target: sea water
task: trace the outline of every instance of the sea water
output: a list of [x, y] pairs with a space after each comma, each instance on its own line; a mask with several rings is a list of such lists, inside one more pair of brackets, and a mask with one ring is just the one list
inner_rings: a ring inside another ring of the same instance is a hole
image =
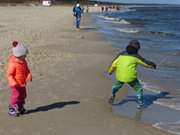
[[[179, 111], [179, 119], [173, 123], [164, 123], [158, 122], [153, 125], [156, 127], [170, 130], [173, 133], [180, 134], [180, 71], [180, 7], [176, 7], [160, 5], [156, 6], [130, 6], [124, 6], [120, 11], [114, 12], [107, 12], [92, 14], [95, 18], [95, 22], [98, 27], [99, 32], [104, 34], [107, 40], [111, 41], [112, 45], [120, 50], [124, 50], [128, 43], [132, 39], [138, 39], [141, 44], [141, 49], [139, 53], [144, 57], [156, 63], [157, 65], [157, 70], [145, 69], [139, 66], [138, 71], [138, 76], [141, 81], [145, 90], [150, 91], [154, 93], [167, 92], [169, 96], [174, 98], [168, 98], [164, 97], [158, 98], [153, 102], [156, 104], [167, 107], [171, 109]], [[166, 116], [169, 117], [174, 117], [172, 116]]]

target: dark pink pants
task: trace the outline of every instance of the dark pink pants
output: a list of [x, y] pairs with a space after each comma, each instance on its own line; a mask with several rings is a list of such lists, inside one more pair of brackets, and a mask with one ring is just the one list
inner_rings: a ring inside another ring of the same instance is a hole
[[25, 99], [27, 95], [26, 92], [26, 88], [24, 87], [10, 87], [10, 91], [11, 95], [10, 97], [10, 101], [9, 105], [12, 107], [23, 106], [25, 103]]

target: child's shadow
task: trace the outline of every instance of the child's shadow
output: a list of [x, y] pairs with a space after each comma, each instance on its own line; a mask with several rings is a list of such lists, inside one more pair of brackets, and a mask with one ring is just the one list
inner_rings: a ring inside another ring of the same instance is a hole
[[[144, 107], [146, 108], [150, 106], [152, 103], [153, 105], [153, 102], [159, 99], [170, 99], [175, 97], [170, 96], [166, 96], [170, 94], [167, 92], [161, 92], [157, 94], [144, 94]], [[130, 102], [137, 102], [137, 100], [136, 96], [126, 96], [128, 97], [117, 104], [115, 105], [120, 105]]]
[[43, 106], [37, 107], [38, 108], [28, 110], [26, 113], [27, 114], [39, 112], [43, 112], [48, 111], [54, 109], [60, 109], [66, 106], [67, 105], [73, 105], [81, 103], [78, 101], [69, 101], [67, 102], [58, 102]]

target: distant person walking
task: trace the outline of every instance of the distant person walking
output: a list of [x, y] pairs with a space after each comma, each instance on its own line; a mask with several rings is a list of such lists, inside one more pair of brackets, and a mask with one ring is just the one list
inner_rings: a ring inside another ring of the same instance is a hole
[[104, 6], [102, 6], [101, 9], [102, 12], [104, 12]]
[[16, 41], [13, 41], [12, 46], [12, 54], [9, 58], [7, 70], [7, 76], [8, 82], [10, 89], [10, 94], [9, 111], [9, 115], [14, 116], [18, 116], [21, 114], [25, 113], [25, 111], [26, 111], [24, 107], [25, 101], [27, 95], [26, 90], [26, 81], [32, 81], [32, 76], [27, 63], [25, 59], [28, 53], [28, 49], [23, 45]]
[[73, 14], [75, 17], [75, 25], [78, 30], [80, 27], [81, 18], [82, 10], [79, 3], [78, 2], [74, 8], [73, 6]]

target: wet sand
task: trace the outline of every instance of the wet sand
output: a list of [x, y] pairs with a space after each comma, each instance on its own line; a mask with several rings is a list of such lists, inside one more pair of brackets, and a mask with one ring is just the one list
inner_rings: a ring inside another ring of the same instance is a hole
[[140, 122], [143, 122], [151, 125], [157, 128], [159, 128], [167, 132], [173, 133], [175, 134], [179, 134], [179, 116], [180, 112], [179, 110], [175, 110], [172, 108], [168, 107], [164, 105], [159, 105], [158, 102], [162, 100], [166, 101], [176, 98], [173, 96], [169, 95], [169, 93], [167, 92], [163, 92], [155, 93], [145, 90], [144, 93], [144, 104], [143, 108], [137, 108], [137, 103], [135, 93], [133, 90], [129, 90], [128, 93], [126, 90], [126, 93], [122, 91], [121, 93], [121, 90], [118, 94], [122, 96], [123, 95], [125, 96], [121, 97], [118, 97], [113, 105], [113, 110], [114, 114], [126, 117], [131, 118]]
[[[5, 135], [13, 134], [14, 135], [57, 135], [61, 134], [66, 135], [92, 135], [140, 135], [138, 134], [147, 135], [164, 135], [168, 134], [147, 124], [141, 123], [133, 119], [115, 116], [112, 112], [111, 105], [107, 104], [107, 100], [111, 92], [111, 81], [106, 78], [106, 72], [110, 62], [114, 56], [116, 51], [111, 47], [109, 42], [104, 40], [102, 36], [97, 34], [95, 30], [88, 24], [89, 20], [86, 16], [83, 16], [84, 23], [81, 30], [76, 30], [73, 25], [72, 7], [64, 6], [40, 7], [42, 6], [7, 6], [5, 7], [0, 7], [0, 14], [1, 18], [0, 25], [0, 44], [0, 61], [1, 59], [0, 74], [1, 77], [0, 82], [0, 122], [1, 120], [0, 134]], [[28, 96], [26, 106], [30, 113], [17, 118], [13, 118], [7, 115], [8, 107], [9, 93], [7, 83], [5, 77], [5, 72], [7, 64], [7, 58], [9, 54], [11, 41], [15, 39], [21, 41], [26, 45], [27, 45], [30, 51], [28, 58], [29, 65], [32, 71], [33, 77], [33, 82], [28, 84]]]

